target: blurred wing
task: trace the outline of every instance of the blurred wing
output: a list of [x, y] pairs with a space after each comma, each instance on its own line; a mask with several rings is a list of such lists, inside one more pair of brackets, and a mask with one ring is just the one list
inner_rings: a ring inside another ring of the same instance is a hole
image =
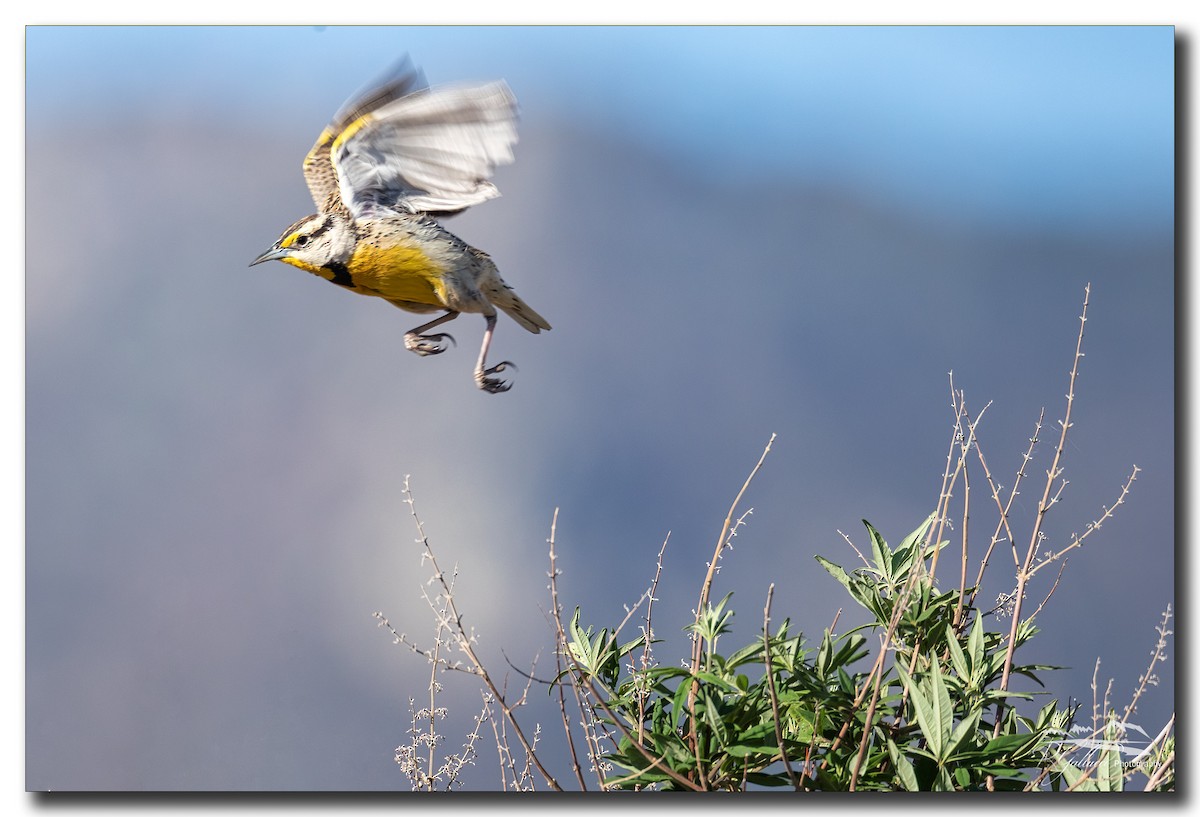
[[322, 133], [305, 158], [303, 168], [306, 181], [319, 211], [323, 213], [338, 210], [347, 211], [341, 200], [337, 174], [332, 161], [332, 147], [338, 136], [352, 123], [375, 110], [400, 98], [429, 88], [424, 77], [406, 55], [365, 90], [355, 94], [338, 110], [331, 123]]
[[332, 142], [331, 157], [343, 203], [355, 219], [378, 217], [397, 210], [413, 213], [450, 214], [499, 195], [489, 179], [498, 165], [512, 162], [516, 133], [517, 107], [515, 97], [504, 81], [478, 86], [453, 86], [421, 90], [389, 101], [350, 122]]

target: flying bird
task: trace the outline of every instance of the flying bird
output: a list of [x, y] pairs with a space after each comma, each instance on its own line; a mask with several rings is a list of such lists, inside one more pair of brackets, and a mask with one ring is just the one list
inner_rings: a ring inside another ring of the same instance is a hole
[[517, 114], [516, 99], [504, 81], [432, 88], [406, 56], [375, 84], [343, 105], [303, 160], [304, 176], [318, 211], [288, 226], [276, 242], [250, 264], [278, 260], [307, 271], [355, 293], [378, 297], [412, 313], [443, 313], [403, 335], [405, 348], [422, 356], [442, 354], [454, 338], [443, 332], [430, 332], [465, 312], [483, 315], [486, 325], [473, 377], [480, 389], [493, 394], [509, 390], [512, 383], [496, 376], [514, 365], [507, 360], [488, 367], [487, 358], [500, 309], [533, 334], [552, 327], [505, 283], [490, 256], [444, 229], [438, 221], [500, 194], [489, 179], [498, 165], [512, 163]]

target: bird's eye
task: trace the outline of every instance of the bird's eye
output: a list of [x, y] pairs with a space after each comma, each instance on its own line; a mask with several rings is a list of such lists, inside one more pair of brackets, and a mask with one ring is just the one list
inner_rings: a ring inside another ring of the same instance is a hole
[[301, 235], [296, 238], [294, 242], [295, 246], [303, 247], [309, 243], [309, 235]]

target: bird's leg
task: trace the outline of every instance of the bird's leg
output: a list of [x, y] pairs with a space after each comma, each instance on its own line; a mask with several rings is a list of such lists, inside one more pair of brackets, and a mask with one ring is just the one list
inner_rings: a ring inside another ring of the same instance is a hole
[[509, 361], [503, 361], [490, 368], [486, 368], [486, 359], [497, 319], [495, 314], [485, 315], [487, 324], [483, 338], [480, 353], [474, 372], [474, 376], [478, 387], [490, 393], [498, 393], [508, 391], [513, 384], [490, 376], [499, 373], [510, 367], [516, 369], [515, 365]]
[[445, 342], [455, 343], [453, 337], [447, 333], [423, 334], [428, 330], [454, 319], [461, 313], [450, 311], [435, 319], [409, 331], [404, 336], [404, 343], [406, 349], [422, 356], [439, 354], [445, 351], [448, 347]]

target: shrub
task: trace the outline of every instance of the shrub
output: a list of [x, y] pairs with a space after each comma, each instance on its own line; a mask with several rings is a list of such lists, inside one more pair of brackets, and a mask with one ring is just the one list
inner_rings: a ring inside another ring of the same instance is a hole
[[[1105, 698], [1094, 702], [1090, 723], [1079, 722], [1079, 708], [1051, 701], [1023, 715], [1016, 704], [1034, 697], [1010, 688], [1015, 675], [1038, 683], [1054, 666], [1017, 663], [1017, 652], [1039, 633], [1035, 620], [1057, 588], [1067, 553], [1082, 546], [1123, 503], [1140, 469], [1134, 466], [1113, 504], [1057, 551], [1044, 551], [1043, 522], [1067, 486], [1061, 465], [1072, 417], [1090, 288], [1086, 291], [1065, 409], [1030, 529], [1016, 535], [1009, 513], [1042, 436], [1044, 411], [1007, 492], [994, 481], [976, 435], [983, 411], [973, 418], [950, 376], [954, 429], [935, 511], [894, 547], [865, 520], [869, 558], [846, 537], [863, 564], [851, 570], [819, 555], [816, 560], [868, 614], [868, 622], [837, 635], [836, 621], [811, 643], [784, 621], [772, 627], [773, 583], [767, 589], [758, 636], [730, 650], [731, 594], [712, 604], [710, 596], [718, 564], [746, 515], [737, 516], [741, 500], [771, 449], [774, 435], [729, 509], [689, 627], [691, 654], [675, 666], [656, 663], [652, 613], [663, 557], [647, 592], [615, 628], [587, 626], [578, 606], [566, 622], [557, 592], [556, 511], [549, 540], [551, 606], [556, 632], [557, 675], [547, 683], [558, 704], [576, 786], [585, 791], [591, 774], [598, 789], [726, 791], [788, 788], [798, 791], [1039, 790], [1118, 791], [1140, 773], [1145, 791], [1174, 791], [1174, 717], [1138, 752], [1127, 747], [1130, 717], [1165, 656], [1172, 608], [1164, 613], [1149, 666], [1122, 715]], [[397, 760], [415, 789], [453, 788], [473, 757], [482, 722], [492, 721], [505, 789], [564, 788], [537, 753], [540, 726], [530, 736], [517, 719], [534, 679], [511, 701], [483, 665], [453, 597], [453, 577], [442, 573], [413, 505], [413, 515], [439, 592], [426, 598], [436, 616], [435, 649], [421, 648], [377, 615], [394, 637], [432, 662], [428, 707], [413, 712], [412, 741], [397, 749]], [[448, 669], [475, 674], [484, 686], [483, 709], [461, 752], [439, 757], [437, 674]], [[951, 508], [956, 486], [966, 485], [973, 468], [982, 472], [996, 522], [971, 582], [967, 526], [971, 492], [964, 488], [960, 507]], [[1003, 542], [1010, 543], [1018, 562], [1013, 589], [988, 610], [979, 605], [978, 592], [993, 551]], [[949, 584], [939, 581], [938, 565], [955, 517], [961, 520], [959, 570]], [[1032, 613], [1025, 604], [1031, 578], [1056, 562], [1060, 573]], [[645, 613], [636, 638], [621, 636], [644, 603]], [[464, 658], [452, 661], [441, 650], [452, 645]], [[1029, 542], [1021, 556], [1017, 542]]]

